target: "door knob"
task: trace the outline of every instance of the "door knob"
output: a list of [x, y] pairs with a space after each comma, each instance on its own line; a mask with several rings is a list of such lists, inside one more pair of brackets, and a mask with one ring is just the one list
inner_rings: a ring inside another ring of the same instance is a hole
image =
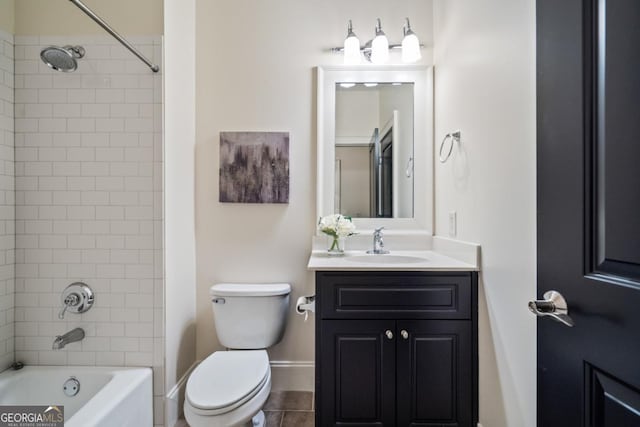
[[568, 314], [568, 307], [565, 299], [559, 292], [552, 290], [544, 293], [543, 300], [535, 300], [528, 303], [529, 310], [537, 316], [542, 317], [550, 317], [557, 321], [570, 327], [574, 327], [574, 322]]
[[394, 336], [392, 331], [390, 330], [386, 330], [385, 333], [386, 337], [390, 340], [393, 339], [393, 335]]
[[409, 333], [405, 330], [401, 330], [401, 333], [400, 333], [403, 339], [408, 339], [409, 335]]

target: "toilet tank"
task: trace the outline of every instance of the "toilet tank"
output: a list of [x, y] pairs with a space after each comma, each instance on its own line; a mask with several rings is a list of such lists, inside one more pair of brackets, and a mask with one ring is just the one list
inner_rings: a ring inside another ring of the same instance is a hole
[[215, 327], [219, 342], [229, 349], [262, 349], [267, 348], [277, 343], [281, 340], [285, 330], [291, 287], [288, 283], [270, 284], [239, 284], [224, 283], [214, 285], [210, 289]]

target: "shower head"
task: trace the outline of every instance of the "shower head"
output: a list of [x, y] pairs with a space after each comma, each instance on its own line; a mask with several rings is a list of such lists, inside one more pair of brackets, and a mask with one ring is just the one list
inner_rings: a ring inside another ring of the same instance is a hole
[[85, 54], [85, 49], [80, 46], [65, 46], [63, 47], [52, 46], [42, 49], [40, 56], [44, 63], [54, 70], [65, 72], [74, 72], [77, 68], [77, 59], [82, 58]]

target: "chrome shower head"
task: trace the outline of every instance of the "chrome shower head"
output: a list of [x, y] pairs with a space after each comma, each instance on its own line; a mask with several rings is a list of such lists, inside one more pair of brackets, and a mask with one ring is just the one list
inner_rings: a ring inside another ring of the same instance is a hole
[[44, 63], [54, 70], [65, 72], [74, 72], [77, 68], [77, 60], [85, 56], [85, 49], [80, 46], [65, 46], [63, 47], [51, 46], [42, 49], [40, 56]]

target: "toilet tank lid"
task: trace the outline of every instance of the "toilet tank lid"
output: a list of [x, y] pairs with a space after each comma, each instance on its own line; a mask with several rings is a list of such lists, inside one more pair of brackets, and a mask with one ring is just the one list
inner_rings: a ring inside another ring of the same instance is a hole
[[223, 297], [226, 296], [269, 296], [286, 295], [291, 292], [291, 286], [287, 283], [265, 283], [261, 284], [227, 283], [214, 284], [210, 289], [210, 295]]

